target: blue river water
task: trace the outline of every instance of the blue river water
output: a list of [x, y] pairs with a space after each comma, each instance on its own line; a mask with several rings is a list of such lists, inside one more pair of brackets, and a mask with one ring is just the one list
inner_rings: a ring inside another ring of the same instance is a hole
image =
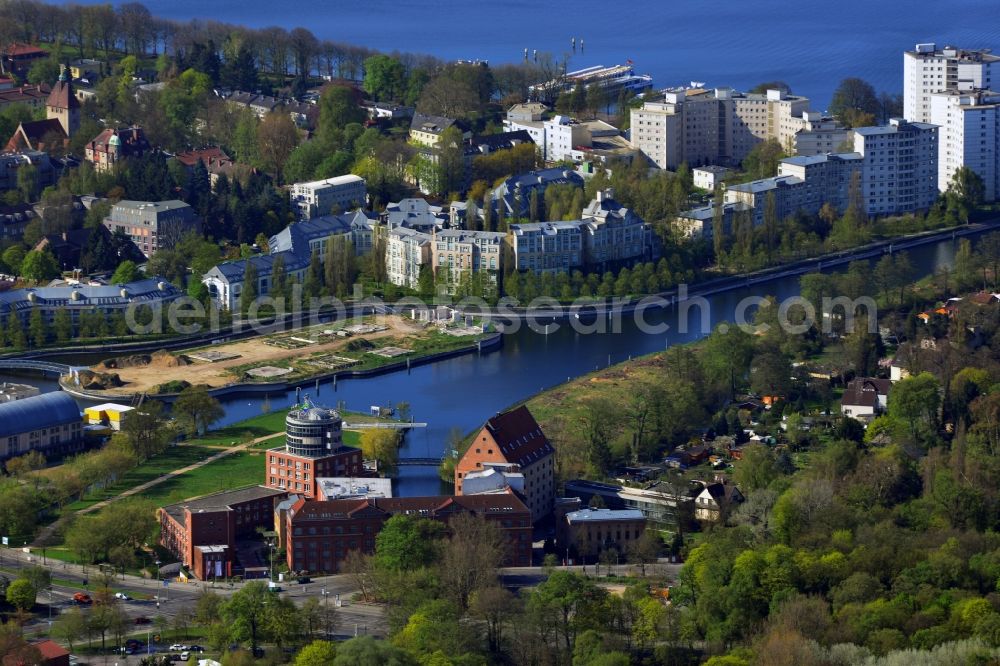
[[[559, 329], [552, 327], [548, 335], [537, 333], [524, 326], [516, 333], [505, 335], [502, 348], [482, 355], [470, 354], [371, 378], [339, 380], [335, 389], [331, 382], [321, 383], [318, 395], [313, 386], [302, 389], [319, 403], [332, 406], [342, 402], [347, 409], [366, 412], [371, 405], [391, 405], [409, 401], [414, 421], [429, 423], [427, 428], [411, 430], [404, 442], [400, 457], [421, 458], [441, 456], [453, 427], [465, 434], [482, 424], [490, 416], [538, 392], [600, 367], [703, 337], [719, 323], [732, 321], [739, 303], [748, 296], [771, 295], [780, 299], [798, 295], [798, 277], [776, 279], [708, 297], [707, 319], [699, 307], [690, 307], [682, 328], [676, 308], [646, 312], [645, 319], [649, 324], [667, 324], [670, 328], [665, 333], [649, 334], [642, 331], [631, 316], [623, 317], [620, 332], [584, 335], [576, 332], [564, 322]], [[434, 467], [402, 466], [396, 492], [403, 496], [434, 494], [443, 490]], [[911, 261], [920, 274], [925, 275], [952, 264], [957, 241], [946, 240], [909, 250]], [[233, 398], [223, 401], [227, 413], [221, 424], [233, 423], [262, 413], [263, 397]], [[270, 409], [286, 407], [295, 401], [295, 391], [267, 396]], [[32, 377], [19, 379], [53, 391], [57, 385]]]
[[[785, 0], [707, 0], [691, 1], [633, 0], [622, 5], [595, 0], [579, 0], [574, 3], [515, 0], [494, 4], [454, 0], [367, 0], [363, 2], [300, 0], [292, 6], [263, 0], [147, 0], [143, 3], [156, 15], [181, 21], [195, 18], [257, 27], [308, 27], [317, 37], [386, 51], [425, 53], [445, 59], [485, 59], [492, 63], [520, 61], [526, 48], [561, 56], [569, 52], [571, 70], [597, 64], [611, 65], [633, 59], [637, 72], [651, 74], [658, 88], [700, 81], [712, 86], [748, 87], [776, 79], [787, 81], [795, 92], [812, 98], [814, 109], [824, 111], [839, 80], [854, 75], [870, 81], [879, 91], [902, 92], [902, 51], [922, 42], [948, 43], [970, 48], [1000, 46], [1000, 22], [990, 19], [997, 6], [985, 0], [911, 0], [907, 2], [880, 0], [844, 0], [834, 3], [798, 3]], [[570, 38], [584, 41], [584, 53], [571, 51]]]

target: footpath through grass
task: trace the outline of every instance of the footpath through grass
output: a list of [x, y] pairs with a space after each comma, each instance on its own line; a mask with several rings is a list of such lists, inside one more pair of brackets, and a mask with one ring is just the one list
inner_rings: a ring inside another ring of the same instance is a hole
[[67, 506], [66, 511], [78, 511], [98, 502], [114, 498], [130, 489], [176, 470], [203, 460], [218, 452], [217, 450], [191, 444], [185, 444], [170, 447], [165, 451], [127, 472], [115, 483], [104, 488], [92, 490], [86, 494], [84, 498]]
[[153, 502], [160, 506], [177, 502], [189, 498], [251, 485], [263, 484], [265, 475], [264, 453], [251, 450], [231, 454], [198, 468], [168, 479], [149, 488], [141, 493], [142, 498]]
[[[111, 499], [134, 487], [206, 459], [221, 452], [219, 447], [230, 447], [269, 435], [273, 437], [253, 445], [247, 451], [235, 453], [155, 485], [143, 492], [140, 496], [162, 504], [168, 504], [191, 497], [264, 482], [264, 462], [261, 452], [281, 445], [287, 410], [281, 410], [260, 415], [232, 425], [210, 431], [205, 435], [171, 447], [126, 473], [115, 483], [107, 487], [90, 491], [82, 499], [67, 506], [66, 511], [75, 512], [99, 502]], [[343, 431], [343, 442], [350, 446], [360, 446], [360, 433], [355, 431]], [[350, 414], [349, 418], [355, 422], [368, 422], [378, 420], [363, 414]]]

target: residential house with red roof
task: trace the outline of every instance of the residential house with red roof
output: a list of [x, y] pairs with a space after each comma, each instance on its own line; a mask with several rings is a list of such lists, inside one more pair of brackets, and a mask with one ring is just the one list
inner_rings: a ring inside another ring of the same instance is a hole
[[45, 104], [51, 91], [49, 86], [45, 84], [39, 85], [22, 85], [22, 86], [0, 89], [0, 108], [14, 104], [21, 104], [33, 108], [39, 108]]
[[230, 180], [237, 179], [242, 180], [254, 170], [251, 166], [244, 164], [238, 164], [220, 147], [214, 146], [178, 153], [174, 156], [175, 160], [181, 164], [190, 172], [200, 160], [204, 164], [209, 175], [210, 186], [214, 189], [220, 177], [224, 176]]
[[43, 640], [32, 644], [39, 652], [41, 656], [40, 666], [70, 666], [70, 654], [67, 650], [57, 643], [51, 640]]
[[37, 60], [49, 57], [48, 51], [29, 44], [14, 42], [3, 48], [0, 54], [0, 73], [15, 73], [21, 80], [25, 78], [32, 64]]
[[463, 478], [470, 473], [482, 471], [493, 466], [516, 465], [523, 475], [523, 497], [531, 512], [532, 520], [536, 522], [552, 512], [555, 492], [554, 449], [527, 407], [521, 406], [510, 411], [498, 414], [486, 422], [455, 467], [455, 494], [463, 496]]

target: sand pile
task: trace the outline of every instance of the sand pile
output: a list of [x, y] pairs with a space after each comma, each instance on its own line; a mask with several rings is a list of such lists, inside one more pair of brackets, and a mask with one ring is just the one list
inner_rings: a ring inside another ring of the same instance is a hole
[[188, 365], [192, 362], [184, 355], [174, 355], [164, 350], [160, 350], [150, 354], [138, 354], [107, 359], [101, 362], [98, 367], [105, 369], [116, 369], [145, 367], [164, 368], [180, 367]]

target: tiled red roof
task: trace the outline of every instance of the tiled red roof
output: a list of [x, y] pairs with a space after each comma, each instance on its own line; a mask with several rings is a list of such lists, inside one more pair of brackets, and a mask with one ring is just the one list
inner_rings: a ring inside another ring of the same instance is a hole
[[21, 127], [26, 137], [31, 140], [33, 145], [36, 141], [42, 139], [47, 133], [57, 133], [65, 137], [65, 132], [62, 125], [58, 119], [47, 119], [22, 123]]
[[67, 81], [58, 81], [52, 89], [47, 101], [47, 106], [64, 109], [80, 108], [80, 103], [73, 92], [71, 83]]
[[175, 155], [175, 159], [179, 162], [188, 167], [194, 167], [200, 159], [207, 167], [215, 163], [232, 161], [222, 148], [217, 146], [183, 152]]
[[38, 649], [44, 659], [53, 659], [63, 657], [69, 655], [69, 652], [59, 644], [51, 640], [45, 640], [33, 644], [36, 649]]
[[104, 130], [87, 145], [93, 151], [104, 153], [109, 152], [109, 144], [113, 136], [117, 136], [120, 142], [119, 147], [122, 156], [127, 156], [149, 150], [149, 145], [141, 127], [130, 127], [132, 128], [113, 129], [109, 128]]
[[350, 499], [314, 501], [301, 500], [293, 506], [294, 519], [323, 519], [338, 518], [349, 519], [366, 510], [374, 510], [387, 515], [412, 514], [430, 518], [442, 512], [454, 510], [464, 510], [476, 513], [529, 513], [528, 509], [515, 494], [486, 494], [465, 496], [440, 496]]
[[20, 124], [15, 133], [9, 140], [6, 146], [7, 151], [18, 151], [28, 149], [39, 150], [43, 148], [52, 148], [43, 145], [46, 136], [55, 137], [60, 141], [65, 143], [68, 139], [62, 125], [58, 119], [48, 119], [44, 120], [33, 121]]
[[32, 45], [20, 43], [15, 43], [8, 46], [5, 52], [8, 57], [22, 57], [30, 55], [37, 56], [48, 56], [47, 52], [43, 49]]
[[45, 84], [39, 85], [28, 85], [2, 90], [0, 90], [0, 104], [15, 103], [29, 103], [40, 99], [47, 98], [50, 92], [49, 86]]
[[507, 461], [525, 467], [552, 454], [554, 450], [527, 407], [523, 405], [515, 409], [498, 415], [488, 420], [484, 427], [490, 432]]

